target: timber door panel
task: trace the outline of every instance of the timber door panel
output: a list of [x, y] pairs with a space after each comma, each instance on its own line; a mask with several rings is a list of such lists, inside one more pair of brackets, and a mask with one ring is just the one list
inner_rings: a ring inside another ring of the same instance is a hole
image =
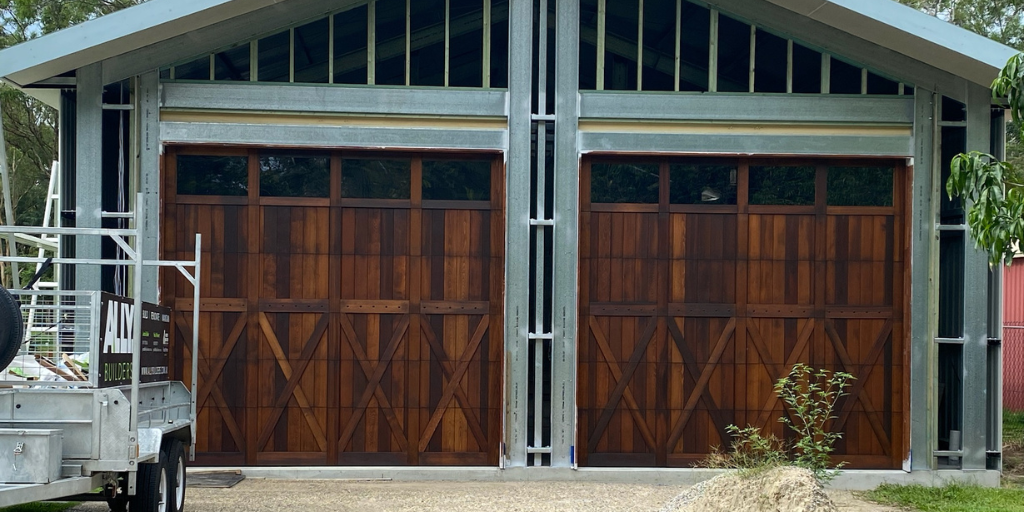
[[858, 378], [840, 404], [832, 428], [845, 432], [834, 457], [856, 467], [899, 468], [905, 454], [904, 395], [904, 275], [903, 169], [890, 162], [848, 162], [684, 160], [667, 161], [597, 157], [585, 160], [581, 176], [580, 303], [578, 393], [581, 466], [691, 466], [706, 457], [713, 446], [728, 447], [727, 425], [755, 425], [784, 439], [792, 436], [778, 420], [786, 411], [772, 389], [797, 361], [850, 373]]
[[[414, 155], [330, 154], [322, 152], [282, 153], [253, 150], [186, 148], [169, 151], [165, 168], [164, 251], [169, 257], [188, 258], [194, 249], [190, 232], [204, 235], [202, 323], [200, 327], [200, 401], [199, 460], [209, 464], [497, 465], [501, 434], [502, 325], [504, 241], [502, 169], [491, 157], [452, 157], [432, 161], [432, 200], [422, 200], [424, 157]], [[191, 343], [191, 290], [185, 281], [165, 272], [163, 300], [176, 304], [175, 373], [187, 382]], [[308, 179], [297, 179], [284, 168], [292, 159], [324, 162], [319, 168], [307, 166]], [[491, 188], [471, 191], [457, 176], [467, 168], [485, 173], [473, 179]], [[405, 191], [400, 190], [402, 161], [408, 172]], [[365, 173], [382, 169], [389, 182]], [[353, 178], [346, 183], [346, 165], [353, 165]]]

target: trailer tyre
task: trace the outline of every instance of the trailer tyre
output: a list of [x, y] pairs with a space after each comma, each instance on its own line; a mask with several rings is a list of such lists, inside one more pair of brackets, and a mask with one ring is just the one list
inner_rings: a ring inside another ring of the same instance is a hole
[[183, 512], [186, 487], [186, 458], [183, 443], [176, 439], [170, 439], [164, 442], [162, 457], [166, 462], [168, 478], [168, 487], [167, 512]]
[[169, 494], [170, 480], [168, 473], [166, 461], [161, 456], [161, 460], [155, 463], [146, 463], [140, 464], [138, 469], [136, 495], [130, 498], [130, 512], [170, 512], [169, 502], [170, 492]]
[[0, 370], [6, 369], [16, 355], [21, 345], [23, 338], [23, 324], [19, 304], [7, 290], [0, 286]]

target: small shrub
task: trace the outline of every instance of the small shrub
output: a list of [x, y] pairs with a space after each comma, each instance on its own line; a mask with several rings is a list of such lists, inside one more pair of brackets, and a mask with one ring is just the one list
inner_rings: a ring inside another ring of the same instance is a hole
[[[784, 415], [778, 420], [787, 425], [796, 435], [794, 446], [794, 464], [811, 470], [820, 481], [827, 482], [836, 476], [838, 471], [829, 471], [830, 457], [836, 443], [842, 436], [842, 432], [829, 432], [825, 426], [832, 420], [836, 418], [833, 414], [838, 399], [846, 395], [845, 390], [855, 377], [846, 372], [830, 372], [824, 369], [816, 370], [802, 363], [797, 363], [791, 370], [788, 376], [780, 379], [775, 385], [774, 390], [788, 407], [793, 420]], [[846, 463], [839, 463], [834, 468], [840, 468]]]
[[734, 437], [728, 453], [723, 453], [716, 448], [702, 463], [705, 467], [728, 469], [738, 469], [743, 476], [755, 474], [787, 463], [786, 449], [783, 441], [771, 434], [763, 436], [758, 428], [749, 425], [745, 428], [730, 425], [725, 428]]

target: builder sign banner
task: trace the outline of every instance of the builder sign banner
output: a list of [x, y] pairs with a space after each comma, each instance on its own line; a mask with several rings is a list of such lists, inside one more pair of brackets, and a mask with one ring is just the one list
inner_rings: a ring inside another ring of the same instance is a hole
[[[132, 374], [132, 345], [135, 338], [133, 330], [134, 324], [135, 305], [133, 300], [111, 294], [103, 293], [100, 328], [100, 357], [94, 370], [99, 371], [99, 387], [107, 387], [131, 384]], [[168, 380], [168, 365], [170, 322], [171, 310], [143, 302], [142, 318], [140, 383]]]

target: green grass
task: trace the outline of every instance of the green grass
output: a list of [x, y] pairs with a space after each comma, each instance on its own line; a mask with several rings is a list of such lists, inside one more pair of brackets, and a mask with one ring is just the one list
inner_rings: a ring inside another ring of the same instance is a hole
[[1017, 411], [1003, 410], [1003, 439], [1004, 445], [1009, 445], [1024, 446], [1024, 411]]
[[873, 491], [865, 494], [865, 498], [884, 504], [911, 508], [925, 512], [1024, 512], [1024, 489], [996, 488], [987, 488], [971, 485], [952, 483], [942, 487], [926, 487], [918, 485], [903, 486], [888, 484], [883, 484]]
[[38, 502], [36, 503], [31, 503], [4, 508], [0, 508], [0, 512], [61, 512], [80, 504], [75, 502]]

